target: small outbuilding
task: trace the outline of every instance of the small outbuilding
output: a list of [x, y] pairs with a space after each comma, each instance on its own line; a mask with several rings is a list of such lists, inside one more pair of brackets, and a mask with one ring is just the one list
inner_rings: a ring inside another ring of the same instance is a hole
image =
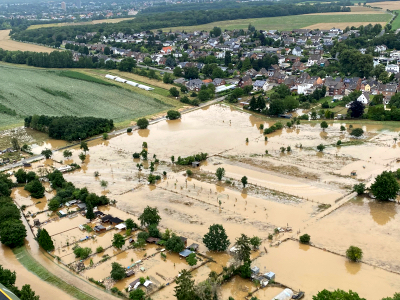
[[200, 166], [200, 162], [196, 161], [195, 161], [193, 162], [192, 163], [192, 167], [199, 167]]
[[357, 172], [358, 171], [355, 170], [351, 171], [351, 176], [357, 176]]
[[92, 229], [96, 232], [102, 232], [106, 231], [106, 227], [105, 227], [101, 225], [97, 225]]
[[255, 266], [251, 268], [251, 272], [254, 274], [258, 274], [260, 271], [260, 269], [256, 266]]
[[180, 238], [184, 244], [185, 247], [187, 247], [187, 238], [180, 236]]
[[121, 230], [126, 229], [126, 225], [123, 223], [121, 223], [115, 226], [115, 228], [119, 230]]
[[127, 269], [125, 273], [127, 278], [128, 277], [129, 277], [134, 275], [135, 273], [136, 272], [132, 269]]
[[146, 241], [147, 243], [151, 243], [155, 244], [161, 239], [153, 237], [149, 237]]
[[198, 251], [199, 247], [199, 245], [195, 243], [192, 244], [186, 248], [189, 250], [194, 251]]
[[264, 273], [264, 277], [268, 279], [269, 280], [275, 280], [275, 273], [273, 272], [269, 272], [265, 274]]
[[193, 253], [191, 250], [186, 249], [179, 253], [180, 256], [185, 258], [189, 256], [189, 255]]

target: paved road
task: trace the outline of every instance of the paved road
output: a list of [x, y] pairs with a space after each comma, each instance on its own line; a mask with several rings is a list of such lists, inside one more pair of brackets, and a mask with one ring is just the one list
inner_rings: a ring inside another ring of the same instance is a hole
[[[14, 168], [23, 166], [23, 163], [31, 163], [42, 159], [45, 157], [42, 155], [36, 155], [22, 161], [12, 164], [7, 165], [1, 168], [0, 167], [0, 172], [6, 171]], [[183, 114], [188, 113], [206, 106], [208, 106], [222, 101], [226, 98], [223, 96], [207, 102], [203, 103], [196, 107], [189, 108], [180, 112]], [[121, 129], [109, 133], [109, 136], [114, 136], [126, 132], [128, 128], [132, 128], [133, 131], [139, 129], [137, 125]], [[157, 123], [161, 121], [167, 120], [166, 116], [149, 121], [149, 125]], [[53, 153], [67, 149], [80, 144], [76, 143], [68, 146], [57, 149], [52, 151]], [[101, 136], [92, 137], [92, 138], [85, 140], [86, 142], [103, 138], [101, 134]]]

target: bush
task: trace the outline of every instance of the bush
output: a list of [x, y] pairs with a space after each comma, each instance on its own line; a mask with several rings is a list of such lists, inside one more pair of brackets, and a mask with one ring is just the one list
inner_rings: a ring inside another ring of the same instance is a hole
[[359, 195], [363, 194], [365, 191], [365, 184], [363, 183], [359, 183], [361, 184], [356, 184], [353, 186], [353, 190]]
[[148, 127], [149, 123], [149, 122], [146, 118], [142, 118], [137, 121], [137, 126], [141, 129], [146, 129]]
[[188, 177], [190, 177], [194, 174], [193, 173], [189, 168], [187, 171], [186, 169], [186, 173]]
[[147, 240], [149, 237], [149, 233], [142, 231], [144, 232], [140, 232], [137, 237], [139, 239]]
[[181, 113], [177, 111], [173, 110], [169, 110], [167, 113], [167, 117], [169, 120], [173, 120], [181, 118]]
[[350, 134], [351, 136], [360, 137], [364, 134], [364, 133], [363, 129], [359, 128], [356, 128], [352, 130]]
[[346, 253], [346, 257], [350, 260], [355, 262], [361, 260], [362, 258], [363, 253], [361, 249], [357, 247], [353, 246], [351, 246], [347, 249]]
[[338, 140], [336, 144], [338, 145], [336, 146], [340, 146], [342, 144], [341, 140]]
[[325, 148], [326, 147], [322, 144], [320, 144], [317, 146], [317, 150], [320, 152], [322, 152]]
[[140, 153], [134, 152], [136, 153], [132, 153], [134, 154], [132, 155], [134, 159], [139, 159], [140, 157]]
[[132, 128], [128, 128], [127, 130], [127, 134], [128, 133], [132, 132]]
[[73, 250], [74, 253], [76, 257], [78, 257], [82, 259], [86, 259], [91, 253], [92, 251], [91, 249], [87, 247], [83, 248], [78, 246], [78, 247]]
[[32, 197], [37, 199], [45, 197], [44, 196], [45, 189], [41, 183], [38, 179], [36, 179], [30, 182], [31, 183], [26, 184], [24, 189], [30, 192]]
[[103, 247], [100, 246], [96, 248], [96, 253], [100, 253], [104, 251]]
[[305, 234], [301, 236], [300, 237], [300, 242], [304, 244], [308, 244], [310, 241], [310, 235], [306, 234]]

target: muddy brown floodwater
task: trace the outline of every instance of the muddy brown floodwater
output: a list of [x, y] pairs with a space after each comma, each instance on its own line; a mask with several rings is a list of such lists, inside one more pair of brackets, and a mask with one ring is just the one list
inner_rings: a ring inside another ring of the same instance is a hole
[[[158, 122], [145, 129], [112, 137], [106, 141], [100, 139], [89, 142], [89, 151], [84, 163], [77, 158], [81, 151], [78, 146], [72, 148], [73, 157], [64, 163], [79, 163], [82, 169], [63, 174], [65, 178], [76, 186], [116, 200], [116, 206], [99, 207], [105, 213], [123, 219], [131, 218], [138, 223], [138, 217], [146, 206], [157, 207], [161, 217], [160, 230], [170, 229], [177, 234], [189, 238], [188, 243], [200, 244], [199, 251], [215, 260], [193, 271], [194, 281], [200, 282], [206, 279], [211, 271], [219, 273], [234, 260], [229, 253], [209, 253], [201, 240], [212, 224], [223, 224], [232, 246], [240, 233], [263, 238], [263, 245], [250, 256], [262, 272], [274, 271], [277, 281], [296, 290], [305, 290], [307, 300], [324, 288], [353, 290], [369, 300], [377, 300], [400, 291], [400, 276], [387, 270], [400, 272], [397, 251], [400, 247], [398, 207], [397, 203], [381, 203], [368, 198], [351, 199], [353, 185], [362, 181], [368, 186], [379, 172], [400, 168], [400, 163], [396, 163], [400, 145], [394, 141], [398, 128], [388, 128], [383, 125], [353, 125], [364, 129], [365, 133], [362, 139], [356, 140], [349, 135], [349, 126], [342, 122], [331, 122], [324, 132], [318, 124], [305, 124], [276, 131], [266, 139], [258, 127], [262, 124], [266, 128], [273, 125], [275, 121], [258, 117], [225, 105], [213, 105], [183, 115], [180, 120]], [[106, 279], [110, 274], [112, 262], [117, 262], [128, 268], [141, 259], [144, 271], [138, 270], [134, 276], [115, 283], [108, 280], [109, 284], [123, 290], [135, 279], [148, 276], [155, 286], [167, 285], [153, 295], [153, 299], [175, 299], [173, 279], [184, 269], [192, 268], [176, 254], [167, 253], [166, 260], [161, 256], [156, 245], [147, 245], [145, 250], [131, 250], [125, 245], [122, 252], [110, 246], [115, 229], [99, 234], [83, 232], [77, 226], [87, 223], [92, 227], [100, 221], [89, 222], [82, 216], [60, 219], [47, 212], [35, 216], [42, 222], [51, 219], [44, 226], [53, 238], [56, 248], [54, 252], [66, 264], [77, 262], [72, 250], [73, 243], [87, 236], [97, 237], [78, 243], [83, 247], [89, 247], [94, 252], [99, 245], [106, 250], [84, 261], [86, 268], [81, 274], [83, 278]], [[236, 277], [221, 286], [220, 293], [223, 300], [231, 296], [236, 299], [242, 299], [257, 288], [251, 281]], [[55, 194], [49, 192], [44, 199], [33, 200], [22, 188], [14, 189], [13, 196], [19, 205], [27, 205], [32, 214], [46, 208], [46, 202]], [[196, 169], [189, 166], [178, 166], [171, 164], [171, 157], [185, 156], [207, 152], [210, 157]], [[63, 166], [58, 161], [64, 160], [61, 152], [56, 152], [53, 159], [34, 163], [31, 169], [36, 171]], [[342, 256], [350, 245], [360, 246], [364, 252], [363, 262], [351, 263]], [[310, 246], [303, 246], [292, 240], [285, 241], [278, 247], [273, 246], [289, 238], [298, 238], [298, 232], [311, 234], [311, 243], [336, 253], [332, 253]], [[161, 175], [164, 171], [168, 174], [153, 186], [147, 183], [150, 162], [154, 160], [154, 154], [161, 162], [155, 166], [154, 174]], [[284, 289], [278, 287], [268, 287], [253, 294], [261, 299], [270, 300]], [[48, 140], [38, 144], [34, 151], [65, 146], [65, 142]], [[143, 141], [148, 143], [148, 161], [133, 159], [132, 153], [141, 152]], [[278, 227], [290, 226], [293, 230], [275, 235], [270, 243], [267, 238]], [[215, 176], [216, 168], [225, 168], [225, 177], [219, 182]], [[318, 152], [315, 147], [321, 143], [327, 146], [323, 153]], [[245, 189], [239, 180], [246, 175], [249, 183]], [[196, 174], [189, 179], [185, 173], [188, 168]], [[108, 181], [107, 188], [101, 188], [100, 180]], [[340, 139], [344, 145], [338, 148], [335, 143]], [[143, 169], [138, 172], [137, 163], [143, 164]], [[340, 125], [345, 125], [348, 130], [341, 132]], [[102, 262], [106, 254], [112, 258]], [[94, 172], [99, 172], [99, 177], [94, 177]], [[354, 170], [357, 176], [350, 176]]]

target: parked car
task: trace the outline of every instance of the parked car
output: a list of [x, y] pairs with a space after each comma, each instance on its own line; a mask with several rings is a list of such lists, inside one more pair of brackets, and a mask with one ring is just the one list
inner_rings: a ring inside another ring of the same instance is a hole
[[300, 299], [304, 297], [304, 292], [300, 292], [297, 294], [292, 296], [292, 299]]

